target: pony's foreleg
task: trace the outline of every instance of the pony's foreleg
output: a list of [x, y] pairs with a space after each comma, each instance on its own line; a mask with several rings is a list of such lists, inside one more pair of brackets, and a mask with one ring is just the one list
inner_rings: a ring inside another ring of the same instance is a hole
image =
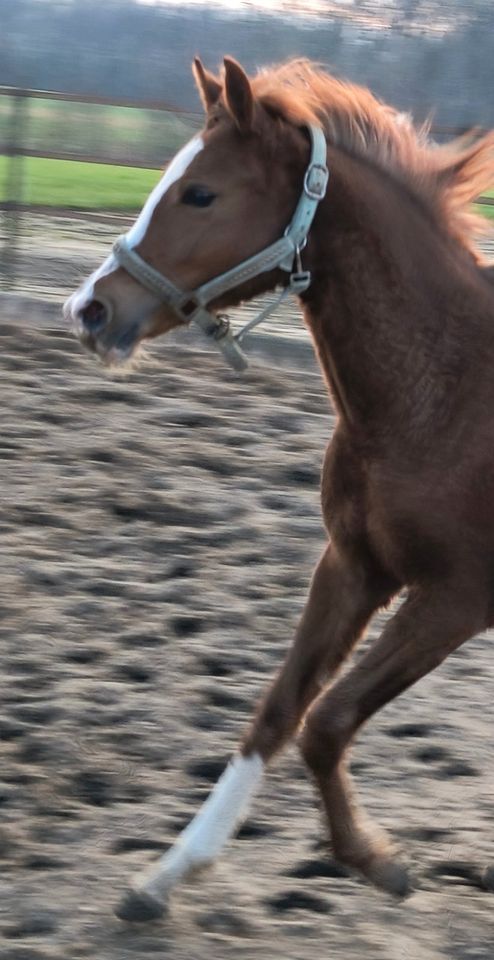
[[308, 600], [291, 649], [278, 675], [267, 694], [237, 756], [232, 760], [200, 811], [150, 873], [140, 879], [118, 907], [117, 913], [122, 919], [140, 921], [156, 918], [163, 913], [168, 895], [178, 882], [214, 860], [247, 814], [250, 802], [260, 783], [266, 763], [295, 733], [306, 710], [325, 682], [337, 669], [349, 652], [374, 610], [388, 599], [390, 592], [364, 571], [349, 565], [330, 546], [323, 555], [314, 573]]

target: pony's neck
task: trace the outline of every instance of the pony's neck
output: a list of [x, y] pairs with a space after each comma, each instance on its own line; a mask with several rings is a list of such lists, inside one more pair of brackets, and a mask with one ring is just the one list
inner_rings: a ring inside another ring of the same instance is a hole
[[331, 172], [327, 196], [313, 229], [308, 254], [314, 279], [306, 300], [306, 318], [338, 412], [349, 424], [381, 429], [383, 422], [393, 419], [405, 427], [407, 420], [433, 416], [435, 406], [443, 406], [463, 355], [457, 340], [466, 334], [459, 323], [457, 310], [447, 310], [453, 297], [466, 300], [469, 287], [474, 284], [475, 267], [469, 253], [438, 227], [431, 210], [397, 181], [363, 161], [331, 149], [329, 160]]

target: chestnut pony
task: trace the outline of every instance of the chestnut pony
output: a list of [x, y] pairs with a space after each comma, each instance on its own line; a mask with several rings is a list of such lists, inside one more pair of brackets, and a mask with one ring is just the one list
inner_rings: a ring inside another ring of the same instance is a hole
[[[316, 187], [306, 241], [298, 243], [292, 258], [309, 283], [299, 299], [337, 415], [337, 424], [326, 455], [322, 475], [322, 507], [329, 542], [314, 572], [307, 603], [286, 660], [264, 698], [239, 750], [194, 820], [151, 872], [138, 880], [117, 910], [122, 919], [145, 920], [162, 914], [171, 888], [191, 871], [215, 858], [245, 813], [268, 762], [299, 730], [302, 755], [322, 797], [335, 856], [382, 888], [400, 895], [407, 891], [407, 874], [391, 843], [359, 811], [347, 766], [347, 749], [361, 725], [380, 708], [441, 663], [459, 645], [494, 623], [494, 283], [477, 259], [472, 241], [478, 223], [468, 207], [472, 199], [494, 182], [494, 136], [472, 137], [438, 148], [404, 116], [377, 101], [368, 91], [338, 80], [306, 61], [296, 61], [249, 76], [229, 57], [219, 78], [195, 61], [194, 72], [206, 111], [205, 127], [172, 162], [126, 238], [65, 306], [84, 343], [108, 363], [129, 355], [140, 340], [164, 334], [197, 310], [197, 289], [233, 269], [234, 289], [220, 291], [209, 307], [213, 311], [290, 282], [288, 264], [266, 266], [256, 275], [235, 273], [235, 269], [282, 239], [304, 192], [315, 129], [322, 135], [329, 182]], [[406, 598], [379, 638], [343, 676], [329, 684], [363, 633], [371, 617], [403, 588]]]

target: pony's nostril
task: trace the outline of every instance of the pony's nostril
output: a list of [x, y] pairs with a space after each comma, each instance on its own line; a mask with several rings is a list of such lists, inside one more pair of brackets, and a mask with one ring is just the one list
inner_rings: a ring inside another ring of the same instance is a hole
[[80, 316], [85, 329], [92, 333], [96, 333], [104, 327], [107, 321], [107, 308], [101, 301], [94, 299], [80, 311]]

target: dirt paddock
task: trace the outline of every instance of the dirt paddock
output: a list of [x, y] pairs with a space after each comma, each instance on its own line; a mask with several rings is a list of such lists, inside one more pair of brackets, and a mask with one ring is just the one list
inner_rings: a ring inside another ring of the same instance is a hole
[[361, 794], [372, 815], [398, 838], [411, 862], [417, 892], [399, 905], [343, 872], [330, 858], [311, 787], [294, 747], [270, 771], [248, 821], [218, 867], [176, 893], [168, 920], [147, 928], [131, 928], [114, 919], [111, 909], [131, 876], [167, 847], [206, 795], [239, 738], [263, 685], [282, 658], [303, 604], [311, 569], [325, 542], [318, 504], [319, 469], [332, 422], [321, 378], [313, 365], [287, 367], [260, 357], [240, 380], [217, 357], [164, 343], [153, 348], [137, 370], [120, 379], [109, 379], [60, 328], [35, 329], [3, 311], [0, 326], [1, 407], [0, 548], [1, 631], [0, 718], [0, 960], [142, 960], [165, 957], [175, 960], [312, 960], [323, 956], [347, 960], [492, 960], [494, 949], [494, 894], [485, 889], [480, 872], [494, 862], [493, 727], [494, 663], [487, 637], [477, 638], [371, 722], [356, 743], [353, 764]]

